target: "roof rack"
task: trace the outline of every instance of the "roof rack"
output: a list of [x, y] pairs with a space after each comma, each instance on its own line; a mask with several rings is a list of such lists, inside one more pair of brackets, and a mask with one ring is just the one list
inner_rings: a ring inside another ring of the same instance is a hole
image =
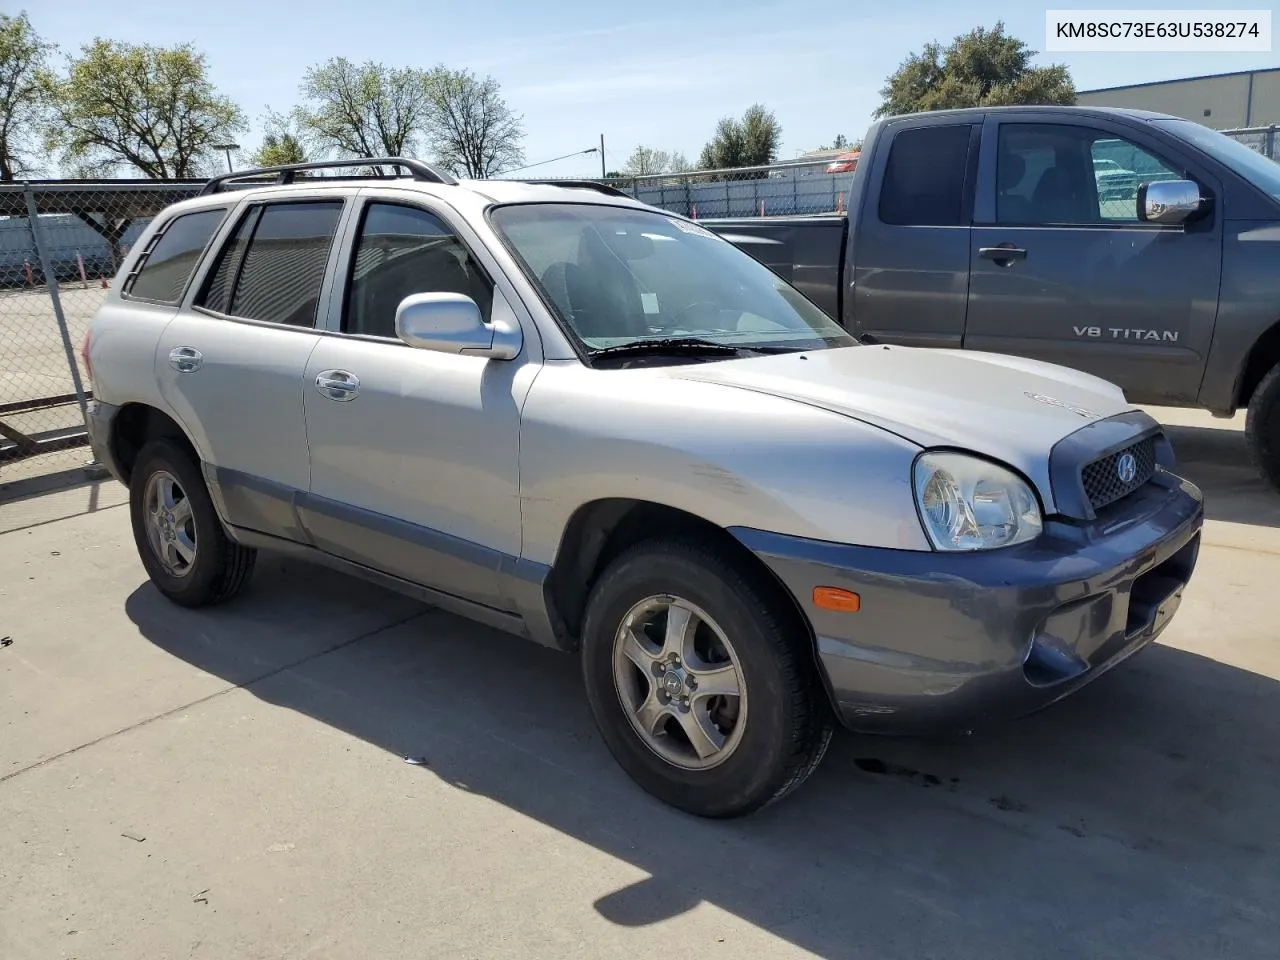
[[515, 181], [536, 185], [556, 186], [569, 188], [590, 189], [607, 195], [635, 199], [620, 189], [593, 180], [571, 179], [522, 179]]
[[[374, 167], [387, 166], [406, 170], [411, 178], [416, 181], [454, 185], [458, 182], [453, 176], [418, 160], [399, 157], [367, 157], [337, 160], [319, 161], [287, 165], [247, 169], [217, 176], [208, 180], [198, 195], [203, 196], [221, 192], [225, 186], [233, 181], [275, 175], [274, 184], [293, 184], [297, 173], [312, 170], [352, 167]], [[336, 179], [360, 179], [356, 178], [331, 178]]]

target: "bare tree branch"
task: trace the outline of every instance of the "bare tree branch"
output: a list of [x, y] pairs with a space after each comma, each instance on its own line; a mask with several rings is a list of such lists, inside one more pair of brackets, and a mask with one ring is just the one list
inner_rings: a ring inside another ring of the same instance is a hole
[[358, 65], [341, 56], [312, 67], [306, 73], [300, 91], [305, 102], [291, 113], [300, 138], [318, 154], [350, 158], [381, 155], [402, 156], [414, 154], [431, 106], [423, 94], [424, 72], [410, 68], [391, 68], [371, 61]]
[[524, 134], [522, 118], [509, 108], [501, 96], [499, 85], [492, 77], [478, 78], [469, 71], [437, 67], [426, 78], [425, 88], [432, 110], [426, 125], [431, 147], [438, 162], [458, 175], [473, 178], [486, 178], [518, 166], [524, 158], [522, 143]]

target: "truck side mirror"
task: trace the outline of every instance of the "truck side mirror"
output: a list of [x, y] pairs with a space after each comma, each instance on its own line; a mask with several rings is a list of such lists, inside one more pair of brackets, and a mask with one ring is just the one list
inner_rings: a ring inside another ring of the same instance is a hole
[[1183, 223], [1201, 210], [1204, 200], [1196, 183], [1189, 180], [1166, 180], [1144, 183], [1139, 186], [1137, 197], [1137, 213], [1139, 220], [1152, 223], [1173, 224]]

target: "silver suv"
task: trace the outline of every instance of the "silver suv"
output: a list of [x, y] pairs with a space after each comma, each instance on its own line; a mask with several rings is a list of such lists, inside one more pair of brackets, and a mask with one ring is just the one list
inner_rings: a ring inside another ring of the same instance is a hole
[[625, 771], [660, 799], [698, 815], [724, 817], [752, 812], [797, 787], [820, 761], [836, 723], [880, 733], [961, 730], [1035, 710], [1070, 693], [1150, 642], [1167, 625], [1195, 564], [1203, 510], [1198, 489], [1179, 477], [1161, 428], [1107, 382], [1057, 366], [997, 355], [859, 344], [787, 282], [703, 227], [593, 183], [461, 182], [413, 160], [378, 159], [395, 176], [338, 177], [316, 164], [223, 176], [154, 219], [122, 268], [88, 335], [94, 451], [131, 490], [132, 525], [141, 559], [156, 588], [189, 607], [226, 601], [244, 585], [260, 548], [321, 562], [580, 657], [590, 704], [604, 740]]

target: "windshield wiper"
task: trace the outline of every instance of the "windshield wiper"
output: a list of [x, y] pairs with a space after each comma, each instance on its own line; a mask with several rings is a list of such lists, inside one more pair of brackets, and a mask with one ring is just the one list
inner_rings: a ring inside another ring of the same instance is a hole
[[750, 347], [731, 345], [693, 337], [671, 337], [639, 341], [591, 350], [589, 355], [593, 360], [601, 357], [618, 358], [671, 355], [675, 354], [739, 356], [754, 352]]

